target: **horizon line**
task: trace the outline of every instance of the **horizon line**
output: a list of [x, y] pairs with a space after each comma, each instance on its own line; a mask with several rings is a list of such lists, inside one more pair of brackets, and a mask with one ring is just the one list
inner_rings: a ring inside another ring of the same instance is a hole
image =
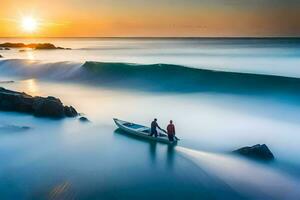
[[300, 36], [221, 36], [223, 37], [215, 36], [77, 36], [79, 37], [73, 36], [60, 36], [54, 37], [50, 36], [44, 37], [43, 36], [39, 37], [18, 36], [8, 37], [1, 37], [0, 35], [0, 38], [19, 38], [26, 39], [53, 38], [71, 38], [69, 39], [76, 38], [82, 38], [82, 39], [86, 38], [113, 39], [300, 39]]

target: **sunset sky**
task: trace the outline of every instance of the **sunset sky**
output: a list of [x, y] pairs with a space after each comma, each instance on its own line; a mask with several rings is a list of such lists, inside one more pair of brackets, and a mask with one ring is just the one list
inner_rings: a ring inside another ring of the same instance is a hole
[[[225, 36], [300, 36], [300, 0], [83, 0], [46, 0], [0, 0], [0, 37], [20, 37], [27, 36], [50, 37], [118, 37], [141, 36], [148, 37], [183, 36], [187, 37], [194, 36], [207, 36], [212, 37]], [[31, 24], [30, 20], [26, 22], [28, 18], [33, 19], [35, 24]]]

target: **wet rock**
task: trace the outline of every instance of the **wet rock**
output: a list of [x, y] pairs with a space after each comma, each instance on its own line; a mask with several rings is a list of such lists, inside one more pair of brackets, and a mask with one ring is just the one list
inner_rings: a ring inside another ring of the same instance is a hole
[[47, 97], [33, 97], [27, 94], [4, 89], [5, 88], [0, 88], [0, 110], [5, 111], [11, 111], [34, 114], [34, 116], [41, 117], [61, 118], [66, 117], [75, 117], [78, 115], [76, 109], [71, 106], [64, 106], [60, 99], [51, 96]]
[[59, 49], [62, 47], [57, 47], [54, 45], [50, 43], [42, 43], [40, 44], [31, 44], [27, 45], [30, 47], [28, 48], [41, 49]]
[[27, 126], [20, 126], [19, 128], [22, 130], [28, 130], [32, 128], [28, 126]]
[[0, 83], [5, 84], [3, 83], [7, 84], [10, 83], [14, 83], [14, 81], [0, 81]]
[[71, 106], [64, 106], [64, 111], [66, 116], [69, 117], [76, 117], [78, 114], [75, 108]]
[[20, 48], [25, 47], [27, 46], [23, 43], [11, 43], [8, 42], [0, 44], [0, 47], [9, 48]]
[[259, 145], [261, 144], [258, 144], [251, 147], [245, 147], [238, 149], [232, 152], [251, 158], [268, 161], [273, 160], [274, 160], [274, 156], [273, 154], [265, 144]]
[[49, 96], [49, 97], [46, 98], [38, 97], [34, 99], [33, 106], [34, 114], [35, 116], [44, 117], [63, 118], [65, 115], [64, 111], [64, 107], [61, 101], [57, 98]]
[[89, 120], [87, 118], [82, 116], [82, 117], [79, 118], [79, 121], [84, 122], [89, 122]]
[[[52, 49], [66, 49], [62, 47], [57, 47], [54, 45], [50, 43], [32, 43], [28, 44], [20, 43], [7, 43], [9, 42], [0, 44], [0, 47], [4, 47], [6, 51], [7, 50], [11, 50], [8, 48], [29, 48], [38, 50], [49, 49], [47, 50]], [[21, 50], [20, 51], [21, 53]]]

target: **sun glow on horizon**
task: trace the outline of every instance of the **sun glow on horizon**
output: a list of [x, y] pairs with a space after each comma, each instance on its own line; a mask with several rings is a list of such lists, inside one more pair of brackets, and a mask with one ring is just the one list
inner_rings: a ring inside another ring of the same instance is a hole
[[32, 17], [23, 17], [22, 20], [21, 24], [22, 26], [23, 31], [28, 33], [32, 33], [36, 31], [37, 29], [38, 24], [36, 19]]

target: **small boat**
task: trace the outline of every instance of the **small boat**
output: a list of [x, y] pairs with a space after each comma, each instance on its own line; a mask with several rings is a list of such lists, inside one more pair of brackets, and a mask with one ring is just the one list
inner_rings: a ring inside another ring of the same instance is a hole
[[113, 120], [118, 127], [125, 132], [130, 135], [137, 136], [142, 138], [147, 139], [154, 141], [160, 142], [168, 144], [175, 144], [177, 143], [177, 139], [174, 138], [174, 141], [169, 141], [167, 134], [162, 133], [158, 133], [158, 137], [150, 136], [150, 128], [148, 127], [130, 122], [125, 121], [114, 118]]

